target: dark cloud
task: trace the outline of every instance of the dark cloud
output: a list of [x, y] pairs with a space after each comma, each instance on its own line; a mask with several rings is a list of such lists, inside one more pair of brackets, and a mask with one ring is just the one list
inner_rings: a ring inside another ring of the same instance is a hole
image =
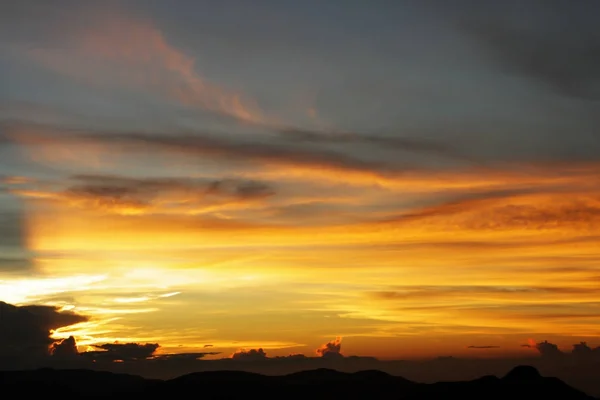
[[553, 358], [562, 357], [564, 354], [558, 347], [556, 344], [551, 343], [547, 341], [544, 341], [536, 344], [536, 348], [539, 352], [542, 357], [547, 358]]
[[140, 209], [150, 207], [153, 200], [162, 196], [174, 195], [170, 200], [175, 203], [180, 202], [197, 204], [205, 202], [213, 204], [261, 199], [275, 194], [274, 189], [266, 183], [248, 180], [232, 179], [209, 180], [205, 179], [165, 178], [136, 178], [121, 176], [93, 175], [78, 175], [71, 178], [78, 182], [62, 193], [68, 198], [95, 200], [100, 205], [128, 206]]
[[212, 344], [207, 344], [203, 346], [205, 348], [214, 347]]
[[158, 348], [160, 344], [154, 343], [139, 344], [137, 343], [111, 343], [107, 344], [95, 345], [93, 346], [104, 351], [95, 351], [83, 353], [85, 355], [94, 359], [115, 360], [120, 360], [124, 361], [131, 360], [138, 360], [150, 358]]
[[582, 363], [596, 362], [600, 362], [600, 346], [593, 348], [588, 346], [587, 342], [579, 342], [581, 343], [574, 344], [571, 353], [575, 362]]
[[473, 161], [465, 155], [461, 154], [455, 147], [448, 144], [430, 140], [412, 138], [395, 136], [385, 136], [373, 134], [362, 134], [354, 132], [328, 132], [290, 128], [283, 128], [279, 132], [283, 138], [299, 142], [318, 143], [347, 144], [372, 145], [381, 147], [390, 150], [425, 154], [450, 158], [455, 159]]
[[261, 142], [255, 135], [252, 141], [223, 135], [200, 133], [182, 133], [156, 134], [129, 132], [110, 132], [80, 131], [64, 129], [58, 130], [48, 127], [16, 124], [17, 132], [8, 127], [6, 134], [11, 140], [32, 145], [38, 144], [59, 146], [89, 144], [99, 144], [115, 146], [123, 151], [134, 152], [144, 152], [156, 150], [191, 156], [208, 156], [225, 158], [232, 163], [247, 161], [279, 165], [299, 166], [363, 172], [368, 171], [381, 173], [390, 170], [389, 166], [380, 162], [359, 159], [339, 152], [304, 148], [299, 146], [293, 146]]
[[462, 28], [480, 42], [492, 58], [508, 72], [520, 74], [547, 86], [559, 94], [575, 98], [596, 101], [600, 100], [600, 32], [596, 26], [598, 21], [590, 16], [600, 14], [600, 4], [592, 1], [569, 2], [568, 7], [561, 6], [556, 2], [530, 2], [526, 5], [513, 9], [514, 13], [507, 12], [508, 7], [495, 15], [483, 14], [463, 22]]
[[222, 354], [219, 352], [199, 352], [197, 353], [188, 353], [166, 354], [156, 355], [152, 356], [152, 360], [165, 361], [192, 361], [201, 359], [209, 355], [215, 355]]
[[489, 345], [479, 346], [473, 345], [467, 346], [468, 349], [496, 349], [501, 347], [499, 346]]
[[[141, 132], [78, 130], [47, 125], [38, 125], [25, 122], [4, 123], [1, 133], [7, 141], [26, 145], [61, 146], [97, 145], [110, 146], [129, 153], [146, 153], [150, 151], [158, 151], [192, 157], [210, 157], [223, 158], [232, 164], [251, 162], [263, 164], [374, 174], [376, 176], [387, 176], [402, 172], [413, 167], [414, 161], [389, 156], [387, 161], [383, 161], [381, 157], [366, 157], [350, 154], [343, 149], [336, 151], [309, 145], [313, 143], [377, 143], [391, 150], [399, 148], [416, 153], [442, 154], [456, 158], [463, 158], [445, 145], [432, 142], [401, 138], [387, 138], [352, 133], [336, 134], [295, 130], [289, 130], [284, 134], [278, 135], [279, 141], [271, 135], [252, 135], [248, 137], [200, 132], [145, 133]], [[396, 143], [391, 147], [387, 141]]]
[[76, 356], [79, 354], [77, 347], [75, 338], [71, 335], [70, 337], [57, 342], [53, 343], [50, 348], [50, 354], [55, 357], [66, 358]]
[[[49, 347], [56, 341], [50, 337], [52, 330], [82, 322], [87, 321], [88, 317], [70, 312], [60, 312], [57, 308], [48, 306], [15, 306], [0, 301], [0, 356], [16, 357], [41, 357], [49, 355]], [[65, 348], [69, 343], [64, 343]]]
[[322, 357], [342, 357], [341, 350], [341, 345], [342, 337], [336, 337], [336, 339], [326, 343], [322, 345], [316, 349], [316, 354]]
[[266, 352], [261, 348], [258, 349], [240, 350], [232, 354], [231, 358], [235, 360], [254, 361], [259, 360], [263, 360], [267, 359]]

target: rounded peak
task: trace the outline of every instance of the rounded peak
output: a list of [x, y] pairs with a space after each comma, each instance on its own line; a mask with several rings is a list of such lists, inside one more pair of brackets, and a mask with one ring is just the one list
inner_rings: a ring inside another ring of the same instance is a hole
[[518, 366], [514, 368], [504, 376], [503, 380], [517, 380], [521, 381], [526, 380], [533, 380], [540, 379], [541, 375], [535, 367], [526, 365]]

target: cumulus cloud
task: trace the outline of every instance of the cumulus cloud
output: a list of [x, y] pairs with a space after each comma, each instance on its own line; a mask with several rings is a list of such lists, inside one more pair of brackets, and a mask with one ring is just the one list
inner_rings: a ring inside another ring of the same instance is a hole
[[554, 358], [559, 357], [565, 354], [559, 349], [557, 345], [549, 342], [545, 340], [545, 341], [536, 344], [536, 348], [539, 352], [542, 357], [547, 358]]
[[235, 360], [243, 360], [252, 361], [268, 359], [265, 351], [261, 348], [257, 349], [243, 350], [239, 350], [232, 354], [231, 358]]
[[159, 343], [148, 343], [144, 344], [134, 343], [107, 343], [93, 346], [102, 350], [83, 353], [87, 356], [98, 359], [119, 360], [125, 361], [132, 360], [139, 360], [146, 359], [152, 356], [159, 346]]
[[571, 353], [576, 362], [583, 362], [596, 361], [596, 360], [600, 361], [600, 346], [598, 347], [592, 348], [588, 346], [587, 342], [581, 342], [574, 345]]
[[322, 357], [331, 357], [342, 356], [341, 351], [341, 345], [342, 337], [336, 337], [336, 339], [322, 345], [316, 349], [316, 354]]
[[78, 351], [75, 338], [71, 336], [67, 338], [57, 342], [53, 343], [50, 348], [50, 354], [55, 357], [59, 357], [64, 358], [75, 356], [79, 354]]
[[[50, 337], [53, 330], [86, 321], [89, 317], [70, 312], [61, 312], [58, 308], [47, 306], [34, 305], [28, 306], [15, 306], [0, 301], [0, 356], [35, 357], [41, 357], [49, 355], [50, 347], [56, 341]], [[58, 345], [59, 353], [63, 355], [71, 341], [61, 342], [53, 347], [55, 352]]]

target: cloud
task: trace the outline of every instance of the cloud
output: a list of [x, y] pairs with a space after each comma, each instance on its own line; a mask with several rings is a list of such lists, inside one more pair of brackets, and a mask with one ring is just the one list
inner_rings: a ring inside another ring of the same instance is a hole
[[523, 299], [528, 297], [540, 300], [541, 298], [565, 295], [594, 295], [594, 288], [587, 288], [560, 286], [508, 285], [504, 286], [492, 285], [438, 285], [434, 286], [414, 285], [408, 285], [404, 286], [396, 286], [389, 288], [393, 290], [367, 292], [367, 296], [377, 299], [395, 301], [406, 301], [426, 299], [436, 300], [463, 299], [472, 299], [477, 300], [515, 298]]
[[[86, 321], [88, 317], [70, 312], [61, 312], [58, 308], [38, 305], [18, 306], [0, 302], [0, 356], [35, 357], [41, 357], [49, 355], [49, 347], [56, 341], [50, 337], [52, 330]], [[70, 343], [65, 343], [64, 347], [60, 347], [61, 351]]]
[[29, 183], [33, 182], [32, 181], [32, 179], [27, 177], [21, 176], [0, 175], [0, 185], [21, 185]]
[[342, 356], [341, 351], [341, 343], [342, 339], [340, 336], [335, 339], [322, 345], [316, 349], [316, 354], [322, 357], [337, 357]]
[[214, 347], [212, 344], [207, 344], [203, 346], [205, 348]]
[[266, 352], [261, 348], [257, 349], [243, 350], [239, 350], [232, 354], [231, 358], [235, 360], [254, 361], [259, 360], [263, 360], [267, 359]]
[[200, 75], [196, 68], [195, 60], [169, 43], [167, 37], [152, 21], [128, 16], [121, 9], [111, 12], [105, 7], [103, 10], [87, 10], [86, 15], [95, 15], [95, 18], [88, 18], [87, 24], [71, 25], [63, 39], [68, 45], [59, 47], [47, 46], [28, 50], [28, 55], [40, 64], [60, 73], [91, 84], [105, 87], [111, 85], [121, 88], [128, 87], [151, 92], [195, 109], [204, 110], [245, 122], [257, 122], [265, 120], [257, 105], [239, 92], [214, 84]]
[[487, 345], [481, 346], [471, 345], [466, 347], [469, 349], [493, 349], [500, 348], [500, 346]]
[[75, 356], [79, 354], [77, 347], [75, 337], [71, 336], [67, 338], [57, 342], [53, 343], [50, 348], [50, 354], [55, 357], [67, 358]]
[[508, 72], [520, 74], [544, 85], [562, 95], [578, 99], [600, 101], [600, 35], [594, 27], [596, 22], [592, 19], [574, 18], [571, 13], [586, 13], [587, 6], [589, 15], [600, 12], [600, 7], [593, 1], [567, 9], [559, 11], [566, 17], [559, 19], [548, 17], [553, 6], [549, 2], [540, 9], [530, 10], [531, 18], [524, 17], [523, 21], [535, 20], [534, 23], [521, 24], [517, 19], [502, 18], [498, 16], [490, 17], [482, 16], [464, 22], [461, 27], [488, 50], [489, 56]]
[[558, 346], [554, 344], [547, 341], [544, 341], [536, 344], [536, 348], [539, 352], [542, 357], [547, 358], [555, 358], [563, 356], [564, 354], [558, 347]]
[[[235, 179], [218, 179], [152, 178], [134, 178], [119, 176], [82, 175], [72, 177], [77, 183], [60, 192], [50, 193], [39, 193], [42, 197], [46, 196], [85, 208], [95, 208], [118, 213], [149, 213], [153, 212], [166, 213], [173, 211], [180, 212], [199, 213], [258, 202], [275, 194], [273, 188], [265, 183], [255, 181]], [[35, 197], [36, 192], [20, 192]]]
[[598, 193], [596, 189], [588, 188], [586, 184], [580, 186], [574, 184], [569, 188], [546, 187], [491, 191], [487, 193], [466, 193], [456, 198], [441, 202], [436, 205], [417, 208], [400, 215], [383, 219], [382, 224], [401, 224], [433, 228], [444, 226], [476, 231], [483, 230], [538, 230], [574, 228], [588, 230], [600, 226], [600, 203], [597, 198]]
[[313, 143], [351, 144], [368, 145], [372, 145], [395, 151], [401, 151], [419, 154], [425, 154], [443, 157], [465, 161], [475, 161], [463, 154], [454, 147], [448, 144], [437, 141], [429, 141], [424, 139], [407, 137], [393, 136], [385, 136], [374, 134], [362, 134], [353, 132], [324, 131], [285, 127], [278, 130], [279, 134], [284, 138], [292, 141]]
[[150, 358], [159, 347], [159, 343], [148, 343], [144, 344], [134, 343], [107, 343], [109, 344], [93, 345], [97, 348], [102, 349], [102, 351], [94, 351], [82, 353], [86, 356], [99, 359], [110, 360], [118, 360], [125, 361], [138, 360]]
[[400, 166], [373, 160], [367, 160], [348, 155], [341, 152], [305, 148], [300, 146], [292, 146], [265, 140], [261, 141], [259, 137], [246, 138], [198, 132], [188, 133], [174, 132], [162, 134], [127, 132], [104, 132], [88, 130], [59, 129], [51, 127], [15, 124], [6, 127], [4, 135], [14, 141], [33, 149], [37, 148], [53, 157], [60, 151], [71, 148], [81, 150], [81, 146], [91, 146], [99, 151], [108, 153], [115, 149], [123, 153], [147, 154], [150, 150], [180, 156], [196, 157], [201, 156], [245, 163], [253, 163], [260, 167], [286, 167], [293, 169], [309, 170], [322, 173], [333, 172], [343, 172], [364, 179], [370, 179], [373, 183], [377, 178], [384, 179], [387, 175], [404, 170]]
[[[2, 251], [2, 255], [0, 255], [0, 270], [3, 273], [14, 273], [19, 274], [28, 273], [34, 265], [34, 262], [29, 251], [28, 245], [27, 216], [20, 208], [12, 210], [0, 210], [0, 251]], [[0, 195], [3, 193], [0, 187]], [[4, 298], [6, 301], [11, 299]]]
[[152, 356], [152, 360], [163, 361], [193, 361], [201, 359], [209, 355], [217, 355], [222, 354], [219, 352], [199, 352], [195, 353], [184, 353], [168, 354], [164, 354], [156, 355]]

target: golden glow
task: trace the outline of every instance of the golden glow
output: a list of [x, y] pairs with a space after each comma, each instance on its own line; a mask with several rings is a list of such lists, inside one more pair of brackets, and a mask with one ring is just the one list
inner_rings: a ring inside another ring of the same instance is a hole
[[[466, 172], [438, 179], [430, 173], [412, 179], [426, 181], [427, 193], [442, 193], [450, 188], [453, 197], [465, 200], [438, 201], [437, 205], [390, 208], [373, 212], [371, 220], [315, 225], [269, 224], [211, 219], [190, 221], [184, 209], [180, 216], [175, 207], [168, 216], [143, 213], [133, 216], [99, 207], [78, 208], [67, 198], [56, 198], [25, 190], [14, 192], [27, 202], [28, 244], [33, 251], [47, 255], [36, 260], [41, 272], [62, 278], [30, 279], [0, 282], [4, 298], [15, 303], [35, 302], [63, 293], [75, 297], [75, 302], [51, 304], [92, 316], [92, 321], [54, 331], [56, 339], [75, 335], [81, 347], [104, 342], [161, 342], [161, 352], [197, 351], [210, 343], [215, 350], [263, 347], [275, 355], [289, 353], [289, 348], [309, 353], [327, 337], [343, 336], [345, 348], [360, 350], [369, 337], [372, 355], [390, 355], [372, 338], [396, 338], [409, 347], [398, 349], [398, 356], [449, 350], [467, 352], [470, 338], [489, 337], [518, 352], [522, 336], [556, 332], [568, 336], [594, 335], [599, 257], [594, 233], [600, 226], [600, 197], [587, 181], [595, 166], [587, 166], [565, 178], [562, 169], [537, 169], [537, 185], [526, 191], [500, 190], [524, 184], [523, 179], [506, 176], [483, 183], [472, 178], [477, 174]], [[364, 186], [349, 205], [355, 207], [380, 200], [378, 187]], [[452, 339], [430, 350], [421, 348], [416, 342], [440, 337]], [[473, 194], [474, 188], [492, 185], [501, 194]], [[557, 181], [566, 187], [558, 190], [546, 186]], [[102, 275], [81, 275], [84, 271], [102, 271]]]

